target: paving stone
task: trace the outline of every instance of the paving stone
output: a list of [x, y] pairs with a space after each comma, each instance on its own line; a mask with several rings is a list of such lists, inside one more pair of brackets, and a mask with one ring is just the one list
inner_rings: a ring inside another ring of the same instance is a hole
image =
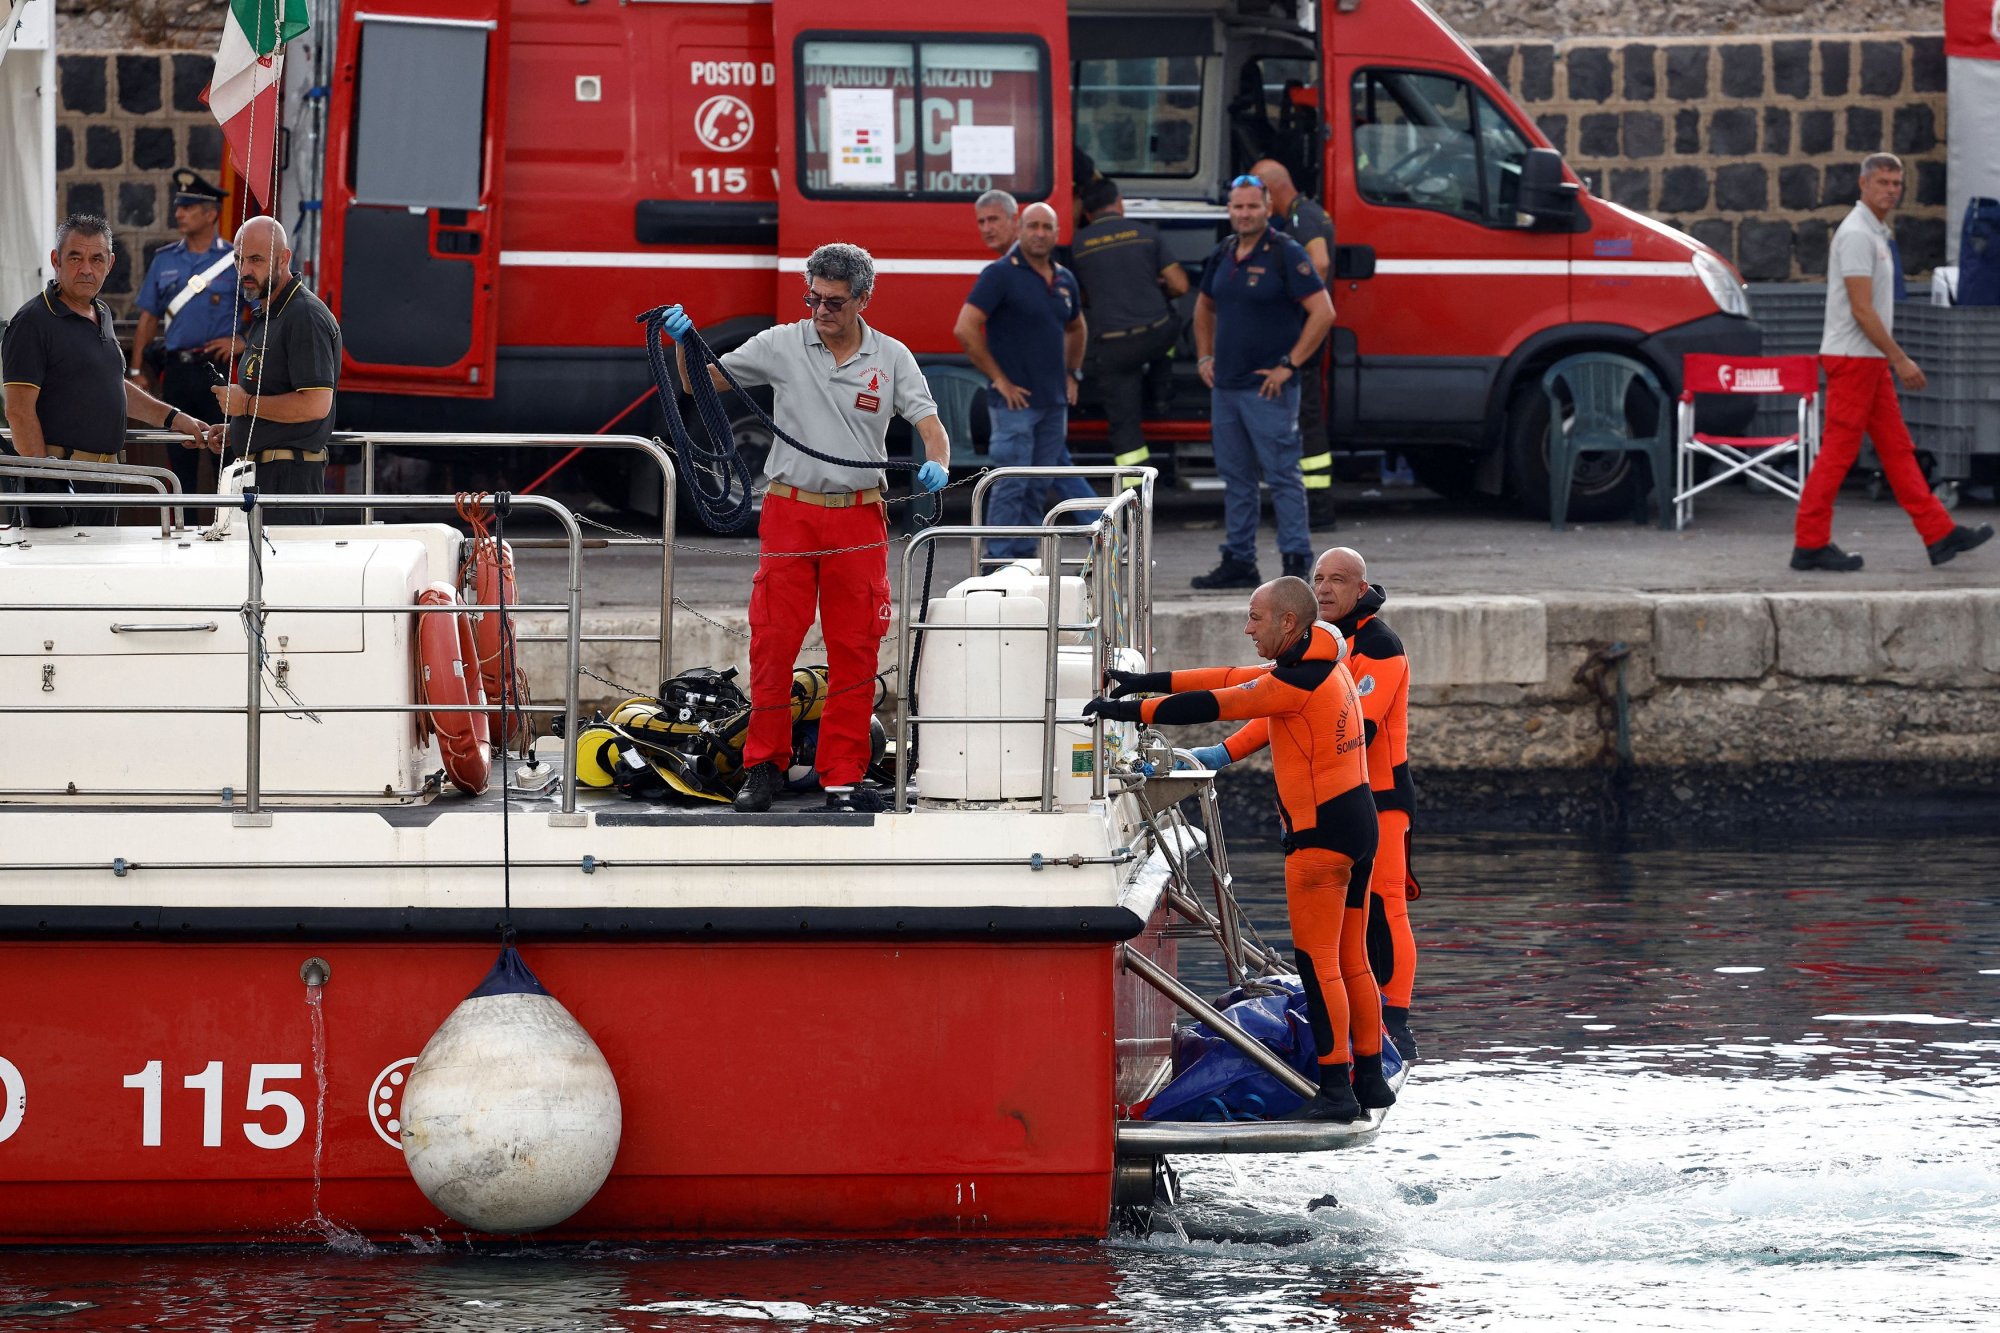
[[1859, 171], [1858, 162], [1845, 161], [1829, 164], [1824, 169], [1823, 206], [1832, 207], [1836, 206], [1851, 207], [1858, 199]]
[[1633, 169], [1613, 168], [1610, 173], [1609, 196], [1613, 202], [1642, 213], [1651, 212], [1651, 171], [1643, 168]]
[[1767, 207], [1769, 197], [1767, 168], [1759, 162], [1729, 163], [1716, 170], [1714, 188], [1716, 205], [1720, 209], [1739, 212], [1759, 212]]
[[1674, 117], [1674, 153], [1684, 156], [1696, 156], [1702, 152], [1702, 126], [1701, 111], [1691, 108], [1676, 110]]
[[1915, 92], [1945, 92], [1948, 87], [1948, 68], [1942, 37], [1932, 35], [1928, 36], [1914, 36], [1908, 39], [1911, 69], [1911, 89]]
[[131, 257], [131, 251], [120, 249], [114, 256], [112, 267], [107, 276], [103, 290], [105, 294], [114, 296], [128, 294], [133, 290]]
[[162, 104], [161, 58], [156, 55], [119, 55], [116, 59], [119, 107], [125, 112], [137, 115], [148, 115], [160, 111]]
[[1776, 630], [1776, 666], [1782, 674], [1804, 679], [1879, 676], [1886, 664], [1876, 638], [1872, 600], [1864, 595], [1797, 593], [1768, 596], [1769, 617]]
[[1903, 40], [1891, 41], [1865, 41], [1861, 43], [1861, 54], [1859, 88], [1862, 95], [1872, 97], [1887, 97], [1896, 95], [1903, 90], [1903, 62], [1906, 48]]
[[201, 100], [201, 95], [211, 81], [213, 69], [213, 57], [191, 54], [178, 54], [173, 57], [172, 90], [173, 108], [179, 112], [199, 113], [207, 110]]
[[1519, 98], [1525, 102], [1544, 102], [1554, 99], [1554, 47], [1547, 44], [1527, 44], [1519, 47], [1520, 67]]
[[1582, 115], [1579, 119], [1578, 155], [1587, 158], [1614, 158], [1619, 156], [1619, 116], [1611, 113], [1593, 113]]
[[1723, 95], [1734, 98], [1750, 99], [1761, 98], [1764, 93], [1764, 48], [1761, 44], [1727, 44], [1721, 47], [1721, 84]]
[[1667, 214], [1696, 212], [1705, 208], [1709, 200], [1710, 176], [1706, 169], [1693, 166], [1674, 166], [1663, 169], [1659, 198], [1659, 210]]
[[1763, 151], [1771, 156], [1780, 157], [1789, 155], [1791, 148], [1792, 114], [1788, 109], [1776, 106], [1765, 106], [1762, 111], [1763, 135]]
[[104, 185], [96, 182], [78, 182], [66, 186], [64, 203], [65, 213], [69, 215], [88, 215], [102, 217], [106, 214]]
[[1819, 169], [1805, 163], [1782, 166], [1779, 171], [1779, 206], [1789, 211], [1802, 212], [1811, 211], [1821, 205]]
[[66, 124], [58, 124], [56, 128], [55, 164], [58, 174], [65, 173], [73, 169], [75, 162], [75, 148], [74, 137], [71, 127]]
[[1710, 218], [1695, 222], [1689, 230], [1689, 234], [1725, 259], [1734, 260], [1734, 227], [1730, 222], [1722, 219]]
[[1833, 111], [1828, 110], [1809, 110], [1800, 112], [1797, 118], [1799, 150], [1802, 154], [1818, 155], [1830, 152], [1834, 146], [1835, 128]]
[[124, 159], [122, 140], [118, 128], [110, 125], [91, 125], [86, 128], [85, 145], [85, 166], [93, 170], [110, 170], [122, 166]]
[[169, 170], [176, 165], [177, 154], [174, 128], [168, 125], [140, 125], [132, 131], [132, 162], [134, 167], [149, 170]]
[[1811, 95], [1811, 42], [1803, 40], [1785, 40], [1771, 43], [1771, 62], [1773, 90], [1785, 96], [1804, 98]]
[[1656, 48], [1646, 44], [1632, 43], [1620, 48], [1623, 71], [1623, 99], [1629, 102], [1651, 101], [1657, 95]]
[[1929, 218], [1897, 214], [1894, 220], [1894, 231], [1906, 274], [1915, 274], [1930, 270], [1945, 262], [1946, 250], [1947, 222], [1941, 218]]
[[1916, 162], [1914, 201], [1918, 205], [1939, 206], [1948, 203], [1947, 182], [1947, 166], [1945, 162], [1932, 160]]
[[79, 114], [98, 114], [107, 110], [107, 87], [106, 56], [85, 53], [81, 55], [59, 55], [58, 60], [58, 76], [62, 111]]
[[1709, 151], [1719, 157], [1742, 157], [1755, 153], [1757, 148], [1757, 114], [1752, 108], [1726, 108], [1712, 113], [1709, 128]]
[[1700, 100], [1707, 97], [1709, 85], [1708, 75], [1710, 47], [1704, 44], [1670, 46], [1666, 50], [1667, 82], [1668, 97], [1680, 101]]
[[1850, 80], [1852, 53], [1852, 44], [1846, 41], [1833, 40], [1819, 42], [1822, 95], [1828, 97], [1844, 97], [1847, 93]]
[[199, 171], [212, 172], [221, 169], [224, 140], [220, 125], [212, 124], [195, 124], [187, 132], [187, 164]]
[[157, 187], [152, 184], [127, 180], [118, 183], [116, 224], [122, 228], [151, 228], [155, 222], [157, 199]]
[[1935, 151], [1939, 141], [1934, 108], [1928, 104], [1918, 103], [1895, 108], [1892, 120], [1891, 151], [1904, 156], [1917, 156]]
[[1848, 106], [1845, 111], [1845, 147], [1850, 153], [1865, 154], [1881, 150], [1884, 144], [1883, 117], [1880, 109], [1864, 106]]
[[1557, 152], [1567, 154], [1567, 149], [1569, 122], [1567, 115], [1558, 113], [1536, 116], [1536, 126]]
[[1831, 230], [1826, 220], [1814, 218], [1799, 221], [1794, 225], [1793, 234], [1794, 258], [1802, 274], [1814, 277], [1824, 277], [1826, 272]]
[[1625, 112], [1622, 117], [1622, 134], [1625, 154], [1628, 158], [1639, 159], [1661, 156], [1665, 151], [1665, 122], [1659, 114], [1649, 111]]
[[1656, 600], [1653, 651], [1654, 670], [1662, 680], [1758, 680], [1770, 670], [1776, 657], [1777, 635], [1766, 597], [1760, 595], [1731, 594], [1703, 596], [1667, 596]]
[[1786, 281], [1792, 276], [1793, 254], [1793, 228], [1791, 222], [1780, 220], [1745, 219], [1739, 227], [1737, 265], [1746, 281]]
[[1567, 54], [1565, 60], [1569, 98], [1574, 101], [1605, 102], [1611, 95], [1613, 83], [1610, 51], [1602, 47], [1582, 46], [1572, 48]]

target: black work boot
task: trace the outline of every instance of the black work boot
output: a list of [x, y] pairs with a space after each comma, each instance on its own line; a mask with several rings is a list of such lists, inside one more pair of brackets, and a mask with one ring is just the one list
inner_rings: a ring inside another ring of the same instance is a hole
[[1225, 555], [1214, 569], [1206, 574], [1194, 577], [1191, 581], [1191, 587], [1203, 590], [1254, 588], [1260, 586], [1262, 580], [1256, 563]]
[[752, 766], [746, 774], [744, 782], [734, 798], [734, 807], [737, 811], [749, 813], [767, 812], [771, 807], [773, 798], [781, 786], [781, 778], [776, 763], [764, 762]]
[[1284, 576], [1310, 581], [1312, 559], [1311, 555], [1285, 554], [1282, 558], [1282, 572]]
[[1288, 1121], [1321, 1121], [1348, 1124], [1365, 1115], [1351, 1085], [1349, 1064], [1322, 1064], [1318, 1066], [1318, 1092], [1282, 1119]]
[[1963, 525], [1957, 525], [1945, 537], [1927, 546], [1929, 561], [1934, 566], [1945, 564], [1961, 552], [1969, 551], [1981, 545], [1994, 535], [1994, 528], [1990, 525], [1982, 525], [1976, 529]]
[[884, 813], [889, 807], [880, 789], [865, 783], [858, 783], [849, 787], [827, 787], [825, 809], [836, 812], [874, 814]]
[[1352, 1095], [1361, 1107], [1370, 1110], [1385, 1109], [1395, 1104], [1396, 1096], [1383, 1075], [1381, 1053], [1371, 1055], [1354, 1055], [1353, 1066]]
[[[1851, 572], [1861, 570], [1865, 559], [1859, 554], [1847, 554], [1834, 544], [1830, 544], [1815, 548], [1795, 547], [1790, 560], [1790, 568], [1801, 571], [1821, 570], [1835, 572]], [[1941, 563], [1933, 546], [1932, 564]], [[1945, 538], [1938, 546], [1951, 539]]]
[[1329, 489], [1316, 489], [1308, 492], [1308, 521], [1310, 530], [1320, 532], [1330, 532], [1337, 530], [1337, 525], [1333, 492]]
[[1414, 1062], [1418, 1057], [1417, 1044], [1409, 1029], [1409, 1009], [1384, 1005], [1382, 1012], [1383, 1026], [1405, 1063]]

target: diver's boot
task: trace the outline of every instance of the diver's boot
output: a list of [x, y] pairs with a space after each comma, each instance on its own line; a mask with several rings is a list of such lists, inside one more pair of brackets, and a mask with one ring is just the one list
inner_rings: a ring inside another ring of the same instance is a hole
[[1409, 1008], [1384, 1005], [1382, 1012], [1382, 1022], [1398, 1053], [1406, 1063], [1414, 1062], [1418, 1057], [1418, 1047], [1409, 1027]]
[[1355, 1055], [1353, 1062], [1352, 1093], [1359, 1106], [1367, 1110], [1385, 1109], [1395, 1104], [1396, 1095], [1384, 1077], [1382, 1070], [1382, 1057], [1379, 1052], [1373, 1055]]
[[764, 762], [752, 766], [745, 775], [744, 783], [734, 797], [733, 806], [738, 812], [759, 813], [769, 811], [773, 798], [781, 786], [781, 778], [775, 762]]
[[1281, 1119], [1288, 1121], [1320, 1121], [1347, 1124], [1361, 1118], [1365, 1113], [1356, 1099], [1350, 1080], [1350, 1065], [1342, 1063], [1318, 1065], [1318, 1091], [1298, 1108]]

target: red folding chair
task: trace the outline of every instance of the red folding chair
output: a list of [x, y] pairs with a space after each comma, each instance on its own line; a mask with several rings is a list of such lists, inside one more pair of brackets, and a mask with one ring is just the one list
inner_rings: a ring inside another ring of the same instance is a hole
[[[1812, 356], [1740, 357], [1691, 353], [1683, 358], [1683, 385], [1677, 412], [1675, 508], [1678, 525], [1687, 524], [1695, 495], [1740, 475], [1798, 501], [1820, 444], [1821, 408], [1818, 359]], [[1782, 436], [1753, 437], [1720, 436], [1694, 430], [1696, 394], [1781, 396], [1797, 399], [1796, 431]], [[1697, 484], [1694, 479], [1694, 460], [1701, 455], [1723, 465]], [[1789, 476], [1778, 466], [1789, 458], [1797, 463], [1797, 476]]]

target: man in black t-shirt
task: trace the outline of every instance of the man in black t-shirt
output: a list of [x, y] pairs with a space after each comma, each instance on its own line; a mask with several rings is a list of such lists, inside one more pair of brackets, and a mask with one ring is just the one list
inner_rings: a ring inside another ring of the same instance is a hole
[[[213, 390], [228, 420], [229, 452], [244, 451], [255, 460], [257, 491], [269, 495], [322, 494], [340, 362], [340, 328], [329, 310], [290, 269], [292, 254], [285, 228], [273, 218], [257, 217], [244, 224], [236, 238], [240, 291], [260, 304], [245, 337], [238, 382]], [[319, 509], [272, 509], [266, 522], [319, 523]]]
[[[101, 216], [73, 215], [57, 228], [55, 248], [49, 257], [58, 277], [12, 315], [0, 351], [0, 377], [5, 383], [5, 413], [12, 436], [12, 455], [101, 464], [122, 462], [127, 418], [165, 427], [190, 438], [186, 447], [204, 447], [209, 441], [206, 425], [156, 398], [125, 378], [125, 358], [114, 333], [112, 311], [98, 296], [114, 261], [114, 239], [109, 225]], [[109, 508], [69, 509], [23, 506], [27, 526], [109, 525], [116, 517]], [[103, 483], [30, 480], [21, 484], [28, 493], [104, 492]]]
[[[1330, 530], [1334, 525], [1331, 440], [1327, 409], [1326, 382], [1331, 339], [1315, 352], [1300, 379], [1301, 474], [1307, 491], [1309, 520], [1315, 529]], [[1331, 284], [1331, 261], [1335, 238], [1334, 224], [1324, 207], [1298, 190], [1286, 165], [1266, 158], [1254, 164], [1251, 172], [1264, 182], [1271, 196], [1273, 222], [1305, 250], [1323, 284]]]
[[1147, 384], [1155, 386], [1154, 399], [1165, 398], [1170, 354], [1181, 332], [1171, 301], [1189, 290], [1186, 272], [1167, 255], [1158, 231], [1147, 223], [1125, 220], [1119, 189], [1111, 179], [1100, 177], [1084, 189], [1082, 200], [1089, 222], [1075, 234], [1072, 260], [1087, 306], [1090, 338], [1085, 373], [1096, 378], [1108, 421], [1112, 459], [1117, 466], [1142, 466], [1150, 460], [1143, 430]]

